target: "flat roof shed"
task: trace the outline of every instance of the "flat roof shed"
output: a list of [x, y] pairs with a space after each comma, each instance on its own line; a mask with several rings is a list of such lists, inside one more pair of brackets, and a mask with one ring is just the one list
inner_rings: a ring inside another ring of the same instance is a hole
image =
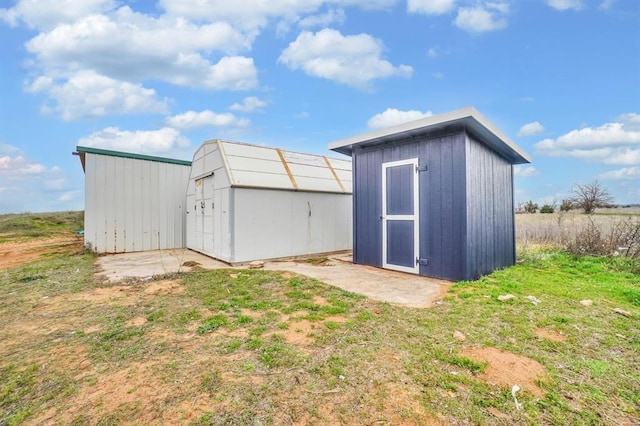
[[333, 142], [328, 148], [352, 157], [353, 173], [353, 238], [354, 262], [454, 281], [472, 279], [515, 263], [513, 165], [531, 162], [527, 154], [473, 107], [468, 107]]

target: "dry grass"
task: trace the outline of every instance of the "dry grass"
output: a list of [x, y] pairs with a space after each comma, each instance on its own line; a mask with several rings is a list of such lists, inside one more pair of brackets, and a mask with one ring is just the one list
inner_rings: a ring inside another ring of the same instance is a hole
[[[614, 252], [617, 247], [614, 238], [621, 228], [629, 224], [638, 228], [640, 221], [640, 208], [628, 208], [626, 209], [600, 209], [593, 215], [585, 215], [577, 211], [561, 212], [550, 214], [516, 214], [516, 243], [519, 250], [536, 249], [542, 247], [558, 249], [565, 249], [581, 238], [588, 229], [597, 231], [604, 240], [610, 240]], [[640, 241], [640, 234], [635, 238]]]

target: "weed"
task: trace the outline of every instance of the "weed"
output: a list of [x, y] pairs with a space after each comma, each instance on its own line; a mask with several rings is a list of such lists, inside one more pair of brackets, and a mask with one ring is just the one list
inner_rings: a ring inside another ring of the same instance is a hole
[[206, 318], [197, 329], [197, 333], [202, 335], [203, 334], [209, 333], [214, 331], [221, 327], [225, 326], [229, 324], [229, 322], [226, 316], [222, 314], [219, 314]]

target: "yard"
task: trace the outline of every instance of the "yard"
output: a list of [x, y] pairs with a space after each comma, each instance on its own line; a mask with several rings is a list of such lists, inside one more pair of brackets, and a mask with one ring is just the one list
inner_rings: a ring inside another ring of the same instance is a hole
[[550, 243], [529, 238], [516, 266], [475, 281], [454, 284], [444, 298], [431, 309], [413, 309], [377, 302], [290, 272], [230, 269], [184, 273], [111, 284], [94, 275], [94, 254], [83, 252], [80, 239], [71, 232], [82, 227], [79, 215], [0, 216], [0, 303], [0, 424], [427, 424], [637, 424], [640, 420], [640, 266], [627, 258], [575, 257], [541, 245]]

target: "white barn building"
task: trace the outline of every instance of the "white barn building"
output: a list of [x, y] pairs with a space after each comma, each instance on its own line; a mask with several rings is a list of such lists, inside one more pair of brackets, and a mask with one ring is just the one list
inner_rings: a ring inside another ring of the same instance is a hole
[[351, 249], [352, 240], [351, 161], [260, 146], [217, 140], [204, 142], [194, 155], [187, 191], [187, 248], [230, 263], [239, 263], [262, 259], [270, 259], [332, 252]]

